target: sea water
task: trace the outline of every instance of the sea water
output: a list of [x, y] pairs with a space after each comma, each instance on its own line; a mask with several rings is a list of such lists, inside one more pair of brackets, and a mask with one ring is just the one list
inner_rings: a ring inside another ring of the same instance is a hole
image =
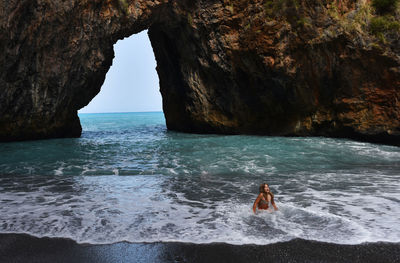
[[[66, 237], [81, 243], [104, 244], [122, 241], [137, 242], [171, 241], [201, 243], [223, 242], [235, 244], [267, 244], [299, 238], [344, 244], [383, 241], [400, 243], [400, 148], [341, 139], [321, 138], [287, 138], [283, 137], [204, 135], [180, 133], [166, 130], [163, 113], [143, 113], [80, 114], [83, 131], [82, 138], [0, 143], [0, 233], [27, 233], [35, 236]], [[253, 215], [252, 206], [258, 194], [258, 186], [265, 181], [270, 184], [279, 212], [262, 211]]]

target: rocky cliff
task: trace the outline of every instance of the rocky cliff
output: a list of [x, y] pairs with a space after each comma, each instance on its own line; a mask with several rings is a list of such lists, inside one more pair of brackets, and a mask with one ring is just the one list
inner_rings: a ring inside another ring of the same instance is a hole
[[294, 0], [164, 0], [155, 1], [135, 0], [73, 0], [69, 1], [51, 0], [0, 0], [0, 141], [59, 137], [79, 136], [81, 132], [77, 111], [86, 105], [99, 92], [113, 58], [113, 43], [147, 28], [156, 58], [167, 128], [185, 132], [306, 136], [320, 136], [345, 137], [400, 146], [400, 68], [399, 11], [397, 7], [382, 14], [366, 0], [353, 1], [347, 0], [300, 1]]

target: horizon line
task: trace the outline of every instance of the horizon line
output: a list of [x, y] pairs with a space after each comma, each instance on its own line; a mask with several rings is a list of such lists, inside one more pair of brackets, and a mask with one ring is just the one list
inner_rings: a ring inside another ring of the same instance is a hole
[[160, 112], [164, 113], [163, 112], [162, 110], [158, 110], [156, 111], [129, 111], [113, 112], [79, 112], [78, 110], [78, 114], [104, 114], [121, 113], [151, 113]]

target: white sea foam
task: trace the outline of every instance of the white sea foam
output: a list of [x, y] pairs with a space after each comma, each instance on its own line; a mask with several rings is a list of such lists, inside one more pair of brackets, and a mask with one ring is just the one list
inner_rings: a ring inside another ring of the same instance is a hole
[[61, 164], [58, 168], [54, 170], [54, 174], [57, 175], [63, 175], [64, 165], [66, 164], [62, 163]]
[[71, 188], [71, 192], [55, 195], [52, 186], [39, 187], [30, 192], [4, 192], [0, 194], [2, 205], [0, 209], [0, 231], [4, 233], [27, 233], [37, 236], [62, 237], [71, 238], [81, 243], [103, 244], [122, 241], [139, 242], [174, 241], [199, 243], [222, 242], [237, 244], [267, 244], [297, 238], [347, 244], [379, 241], [400, 242], [400, 228], [397, 223], [400, 219], [399, 198], [398, 193], [384, 194], [378, 196], [355, 193], [346, 193], [331, 191], [317, 191], [308, 187], [301, 195], [303, 199], [310, 199], [310, 206], [301, 203], [300, 196], [276, 193], [276, 201], [280, 211], [271, 213], [260, 211], [255, 216], [251, 210], [252, 202], [242, 202], [234, 198], [222, 201], [198, 200], [187, 197], [190, 192], [184, 193], [169, 190], [165, 178], [161, 175], [145, 176], [91, 176], [75, 177], [78, 181], [70, 182], [65, 186]]

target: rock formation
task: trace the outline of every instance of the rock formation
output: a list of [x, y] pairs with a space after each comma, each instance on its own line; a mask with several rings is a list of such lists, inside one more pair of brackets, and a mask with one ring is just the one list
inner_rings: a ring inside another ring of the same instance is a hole
[[[384, 32], [370, 32], [370, 21], [376, 14], [367, 0], [325, 0], [321, 1], [269, 0], [76, 0], [67, 1], [53, 0], [0, 0], [0, 140], [5, 141], [42, 138], [79, 136], [81, 132], [77, 111], [86, 105], [99, 91], [114, 57], [113, 44], [118, 40], [147, 29], [156, 58], [167, 128], [180, 131], [202, 133], [252, 134], [294, 136], [322, 136], [345, 137], [400, 146], [400, 46], [399, 33], [394, 24]], [[399, 12], [395, 9], [393, 16], [398, 20]]]

